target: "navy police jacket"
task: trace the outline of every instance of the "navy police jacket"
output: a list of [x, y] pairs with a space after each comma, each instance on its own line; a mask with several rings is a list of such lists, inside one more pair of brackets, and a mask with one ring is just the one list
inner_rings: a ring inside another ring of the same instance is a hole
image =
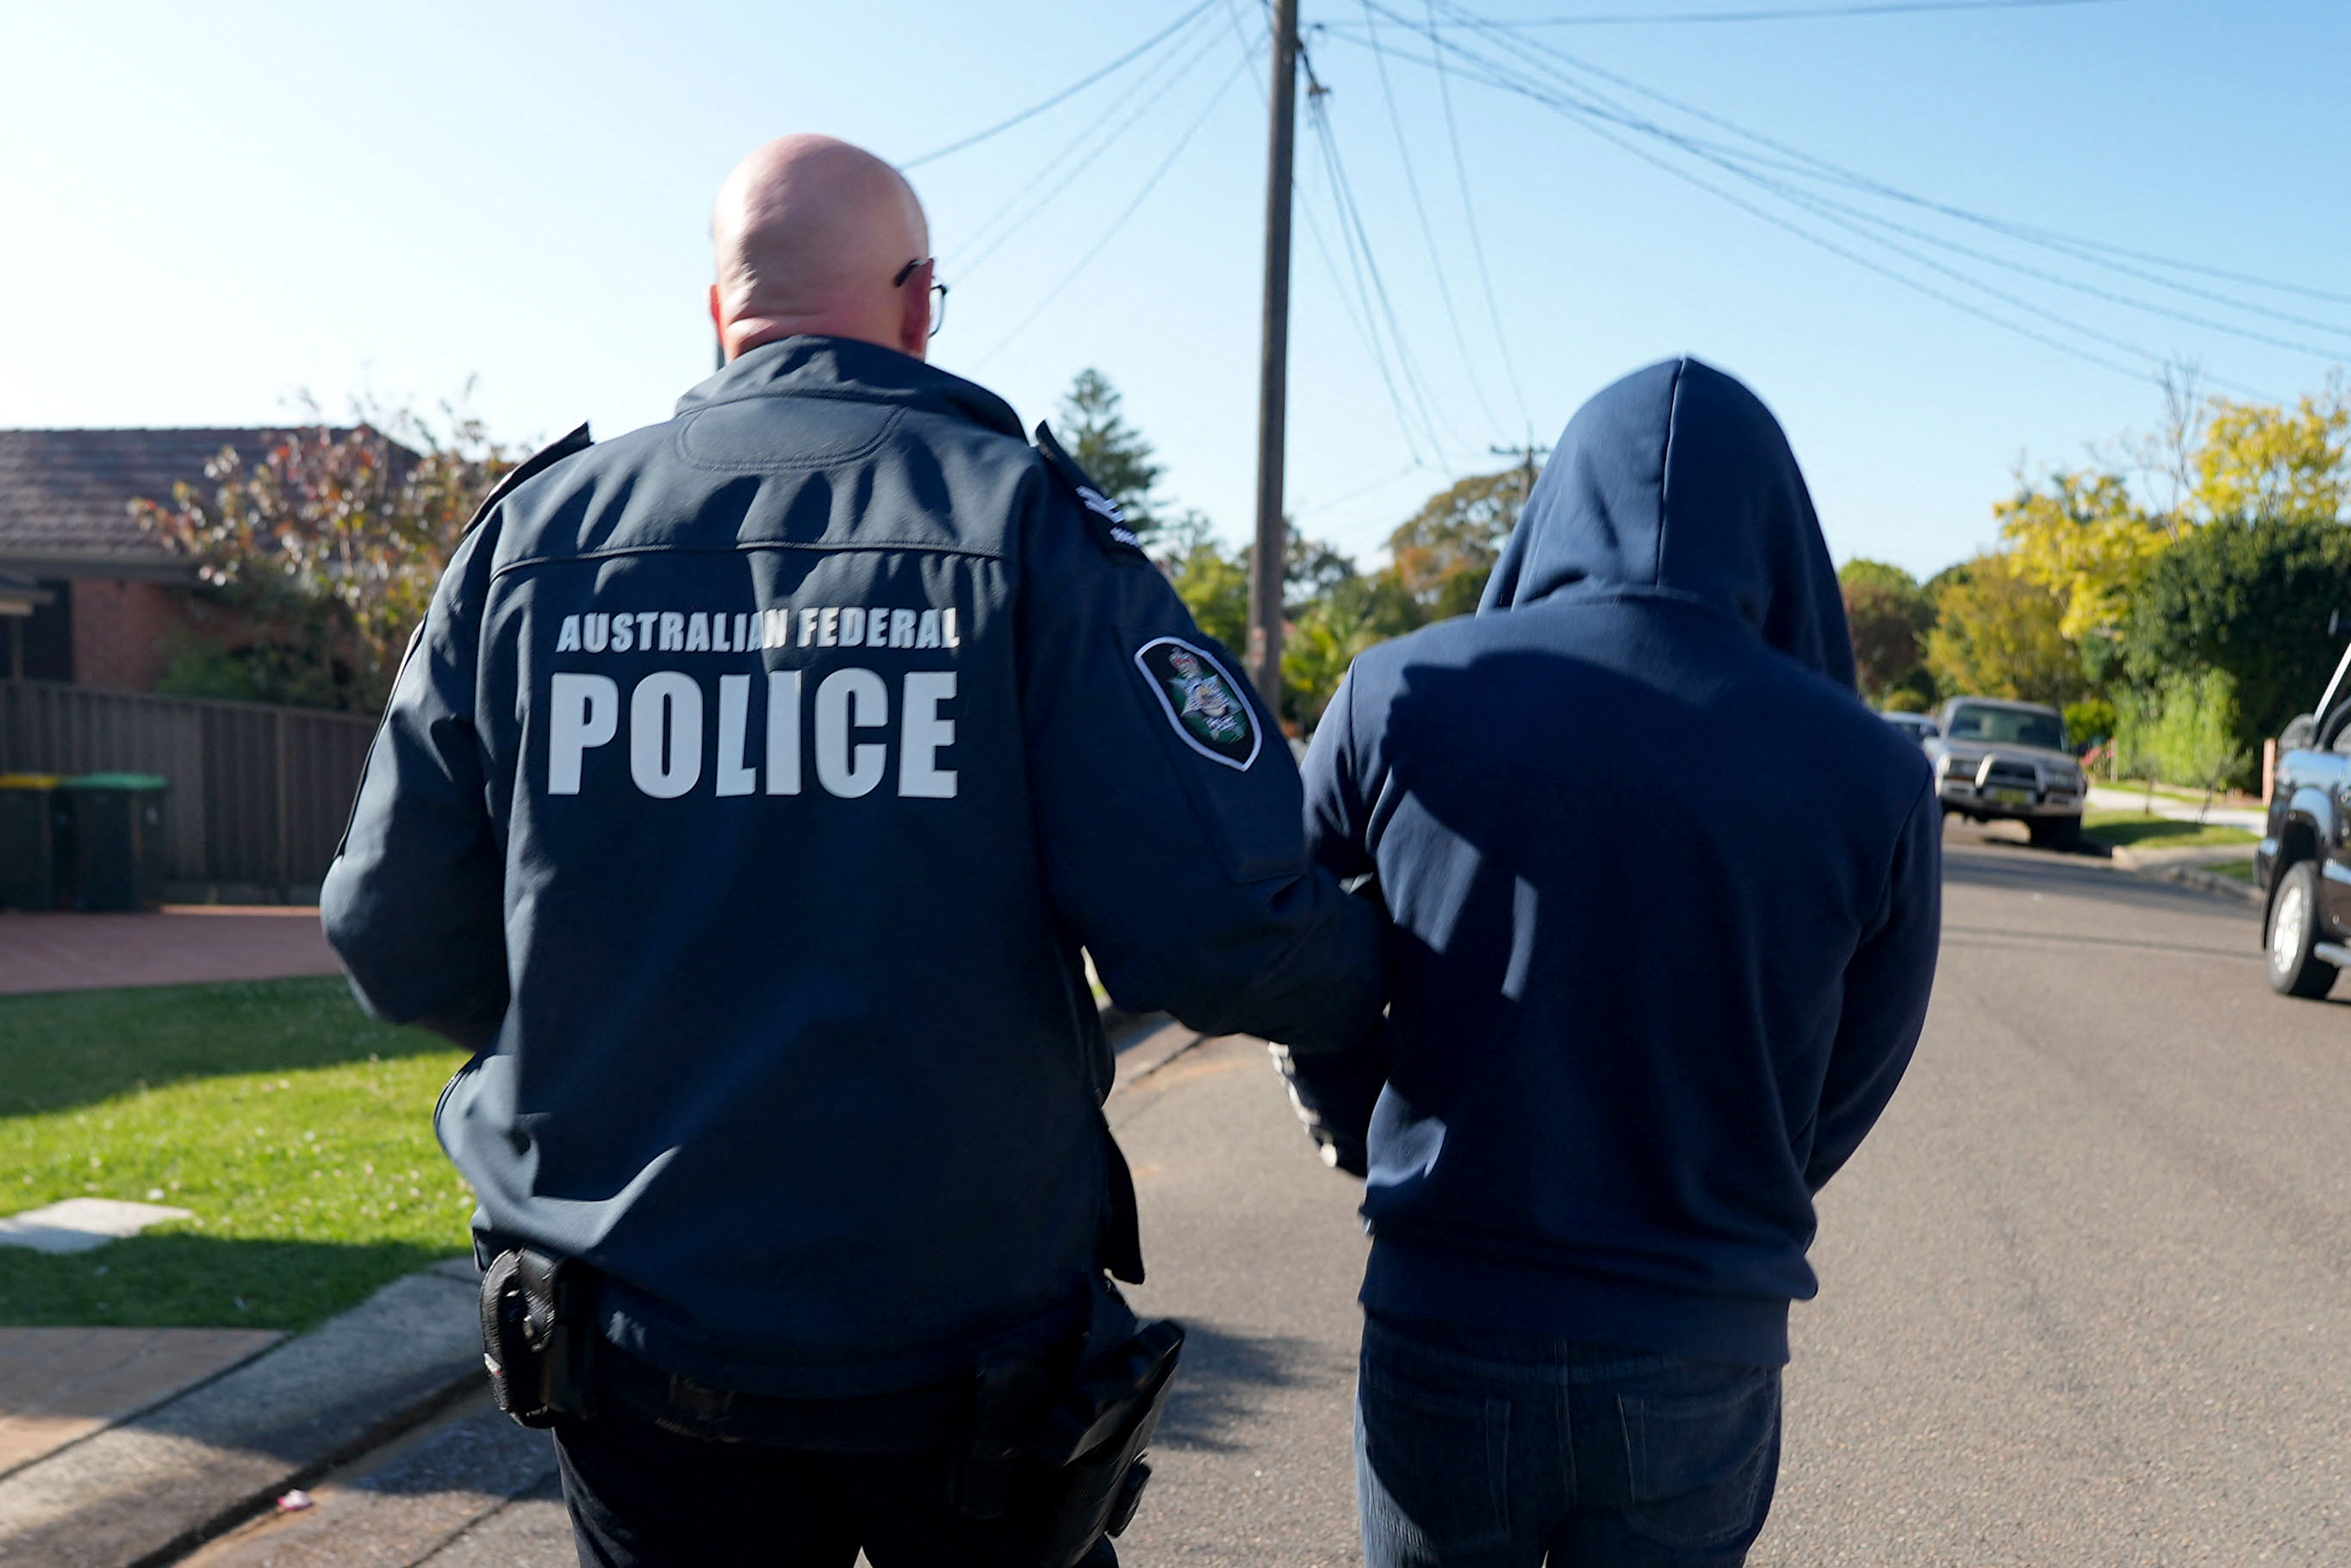
[[1922, 753], [1860, 704], [1839, 587], [1803, 479], [1775, 418], [1744, 385], [1693, 359], [1643, 370], [1597, 394], [1569, 423], [1497, 566], [1479, 612], [1373, 649], [1358, 659], [1318, 732], [1306, 765], [1311, 838], [1321, 861], [1343, 877], [1375, 873], [1395, 920], [1392, 1012], [1362, 1051], [1297, 1059], [1302, 1098], [1353, 1107], [1370, 1159], [1364, 1215], [1375, 1237], [1363, 1296], [1374, 1312], [1742, 1363], [1783, 1363], [1790, 1301], [1813, 1296], [1813, 1195], [1855, 1152], [1887, 1104], [1920, 1037], [1938, 949], [1940, 810]]
[[1306, 861], [1294, 762], [1228, 653], [1201, 635], [1168, 584], [1066, 459], [1029, 445], [1000, 399], [909, 357], [856, 341], [799, 336], [753, 350], [684, 398], [674, 419], [551, 462], [496, 500], [452, 560], [393, 695], [323, 901], [326, 929], [371, 1011], [434, 1027], [476, 1051], [437, 1108], [438, 1135], [478, 1195], [477, 1231], [585, 1260], [597, 1270], [605, 1336], [656, 1364], [714, 1385], [782, 1396], [847, 1396], [917, 1387], [957, 1374], [979, 1353], [1065, 1330], [1105, 1255], [1117, 1160], [1099, 1112], [1113, 1070], [1079, 948], [1122, 1006], [1171, 1011], [1192, 1027], [1336, 1047], [1369, 1028], [1384, 992], [1379, 915]]

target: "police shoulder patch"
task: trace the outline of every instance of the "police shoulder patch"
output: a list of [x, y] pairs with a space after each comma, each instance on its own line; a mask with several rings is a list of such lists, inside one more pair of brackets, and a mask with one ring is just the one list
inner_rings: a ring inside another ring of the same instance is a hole
[[1237, 682], [1212, 653], [1176, 637], [1158, 637], [1145, 643], [1134, 654], [1135, 661], [1179, 737], [1202, 756], [1244, 772], [1256, 761], [1261, 747], [1261, 732], [1255, 713]]
[[1117, 501], [1102, 491], [1061, 446], [1046, 423], [1040, 422], [1034, 432], [1038, 449], [1058, 481], [1072, 493], [1081, 507], [1090, 529], [1104, 551], [1112, 555], [1148, 562], [1140, 538], [1128, 525], [1123, 509]]

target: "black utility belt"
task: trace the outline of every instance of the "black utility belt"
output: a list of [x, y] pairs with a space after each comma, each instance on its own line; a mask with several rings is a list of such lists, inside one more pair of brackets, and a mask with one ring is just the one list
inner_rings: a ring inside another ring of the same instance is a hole
[[949, 1458], [946, 1501], [974, 1519], [1024, 1517], [1033, 1523], [1037, 1568], [1071, 1568], [1102, 1538], [1125, 1529], [1151, 1472], [1143, 1457], [1165, 1407], [1185, 1334], [1179, 1324], [1150, 1322], [1123, 1343], [1103, 1347], [1079, 1334], [1043, 1353], [984, 1360], [964, 1382], [894, 1395], [854, 1399], [786, 1399], [712, 1387], [663, 1370], [602, 1341], [592, 1312], [592, 1275], [583, 1265], [522, 1248], [498, 1252], [484, 1273], [481, 1300], [486, 1363], [499, 1408], [528, 1427], [595, 1417], [603, 1396], [672, 1432], [693, 1438], [834, 1452], [946, 1451]]
[[893, 1395], [840, 1398], [787, 1398], [711, 1386], [670, 1372], [604, 1342], [596, 1346], [595, 1391], [667, 1430], [705, 1440], [746, 1443], [810, 1451], [849, 1453], [911, 1452], [942, 1448], [956, 1435], [970, 1400], [961, 1384], [938, 1385]]

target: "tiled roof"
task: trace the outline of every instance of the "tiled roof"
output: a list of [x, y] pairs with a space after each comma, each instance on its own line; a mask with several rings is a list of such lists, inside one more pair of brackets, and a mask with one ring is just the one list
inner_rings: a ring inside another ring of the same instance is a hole
[[141, 530], [128, 503], [141, 497], [169, 505], [175, 481], [204, 485], [204, 465], [225, 446], [235, 446], [250, 464], [266, 453], [277, 432], [257, 428], [184, 429], [127, 428], [123, 429], [0, 430], [0, 559], [120, 558], [126, 561], [156, 562], [172, 559], [172, 552], [159, 540]]

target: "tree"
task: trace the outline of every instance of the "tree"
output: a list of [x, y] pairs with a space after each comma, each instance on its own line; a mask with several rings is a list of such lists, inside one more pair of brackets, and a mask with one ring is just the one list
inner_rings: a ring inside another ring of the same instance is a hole
[[1387, 540], [1395, 570], [1405, 591], [1432, 621], [1474, 612], [1524, 499], [1523, 471], [1513, 467], [1493, 474], [1468, 477], [1429, 499], [1416, 515], [1395, 530]]
[[2119, 474], [2057, 471], [2033, 487], [2021, 482], [2018, 495], [1994, 508], [2019, 573], [2058, 596], [2064, 605], [2061, 630], [2075, 643], [2115, 627], [2126, 612], [2130, 597], [2154, 560], [2178, 538], [2178, 524], [2148, 515], [2134, 499], [2127, 481]]
[[1303, 552], [1293, 549], [1287, 591], [1303, 601], [1289, 608], [1290, 626], [1283, 652], [1284, 707], [1289, 717], [1309, 731], [1317, 725], [1355, 657], [1375, 644], [1414, 630], [1430, 618], [1394, 565], [1374, 573], [1360, 573], [1350, 560], [1327, 546], [1315, 544]]
[[2320, 394], [2304, 394], [2292, 412], [2279, 406], [2213, 399], [2195, 464], [2197, 505], [2206, 520], [2291, 523], [2342, 521], [2351, 496], [2351, 397], [2338, 373]]
[[2266, 523], [2225, 520], [2204, 526], [2155, 563], [2135, 598], [2121, 640], [2124, 666], [2132, 681], [2150, 690], [2173, 674], [2225, 671], [2233, 682], [2240, 742], [2252, 749], [2316, 699], [2340, 651], [2325, 633], [2330, 612], [2351, 610], [2351, 528], [2332, 521], [2306, 520]]
[[1934, 603], [1909, 574], [1896, 566], [1857, 558], [1840, 570], [1839, 576], [1863, 695], [1874, 706], [1908, 706], [1907, 699], [1915, 699], [1920, 708], [1929, 705], [1932, 695], [1932, 679], [1925, 677], [1923, 640], [1935, 622]]
[[1283, 653], [1284, 700], [1288, 716], [1308, 731], [1317, 726], [1354, 659], [1367, 649], [1423, 624], [1422, 612], [1393, 569], [1368, 575], [1353, 574], [1334, 584], [1330, 591], [1295, 613]]
[[1206, 528], [1204, 518], [1179, 551], [1165, 557], [1163, 569], [1200, 629], [1238, 653], [1245, 647], [1249, 612], [1248, 599], [1249, 578], [1246, 561], [1226, 554]]
[[2063, 604], [2053, 591], [2024, 576], [2008, 555], [1985, 554], [1938, 578], [1937, 621], [1926, 642], [1926, 664], [1944, 695], [2003, 697], [2062, 705], [2082, 695], [2086, 685], [2078, 650], [2062, 632]]
[[[206, 488], [179, 483], [170, 505], [141, 498], [131, 505], [142, 526], [194, 560], [204, 603], [231, 612], [248, 633], [227, 655], [241, 667], [232, 675], [211, 655], [214, 674], [237, 695], [292, 704], [373, 713], [381, 706], [413, 627], [422, 620], [446, 562], [482, 497], [513, 465], [509, 450], [490, 439], [482, 422], [460, 407], [444, 405], [441, 430], [407, 412], [361, 408], [356, 429], [309, 427], [287, 432], [251, 468], [230, 448], [205, 465]], [[183, 682], [204, 679], [205, 657], [182, 661]]]
[[1161, 525], [1154, 511], [1154, 490], [1165, 469], [1155, 462], [1154, 445], [1123, 419], [1122, 396], [1102, 372], [1092, 368], [1080, 371], [1060, 405], [1061, 434], [1068, 453], [1111, 500], [1116, 501], [1125, 513], [1127, 526], [1140, 537], [1149, 538]]

